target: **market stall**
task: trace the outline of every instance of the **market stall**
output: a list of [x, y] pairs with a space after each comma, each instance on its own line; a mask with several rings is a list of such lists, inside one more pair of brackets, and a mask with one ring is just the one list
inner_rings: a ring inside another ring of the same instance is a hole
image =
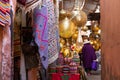
[[[89, 18], [88, 16], [89, 12], [84, 9], [84, 7], [89, 7], [85, 5], [90, 1], [80, 0], [16, 0], [8, 2], [6, 4], [2, 4], [5, 2], [0, 2], [0, 9], [1, 13], [0, 18], [0, 30], [2, 31], [0, 34], [3, 36], [0, 36], [1, 42], [0, 47], [2, 48], [0, 51], [3, 54], [0, 54], [1, 59], [0, 64], [3, 65], [0, 69], [2, 72], [0, 75], [4, 78], [8, 80], [8, 76], [7, 78], [6, 75], [13, 75], [15, 80], [21, 80], [19, 79], [26, 80], [45, 80], [49, 79], [54, 80], [54, 79], [58, 80], [65, 79], [73, 80], [75, 78], [76, 80], [80, 80], [82, 78], [85, 80], [85, 73], [84, 69], [82, 65], [81, 57], [80, 57], [83, 45], [83, 42], [82, 35], [86, 34], [89, 35], [88, 33], [90, 30], [90, 39], [91, 43], [96, 51], [98, 51], [99, 50], [101, 46], [100, 41], [100, 32], [99, 21], [93, 21], [93, 23], [91, 27], [86, 25], [87, 22]], [[8, 43], [3, 42], [7, 40]], [[69, 2], [72, 5], [68, 5]], [[93, 5], [95, 6], [97, 2]], [[2, 46], [2, 42], [3, 44], [5, 46]], [[8, 74], [7, 70], [9, 69], [9, 70]], [[5, 47], [9, 45], [9, 47]], [[10, 64], [14, 64], [14, 66], [12, 65]], [[3, 71], [3, 67], [5, 68]], [[5, 50], [7, 48], [6, 52]], [[13, 36], [15, 37], [10, 37]], [[10, 54], [5, 54], [8, 53]], [[6, 63], [8, 64], [3, 64]], [[13, 80], [13, 76], [12, 77]]]

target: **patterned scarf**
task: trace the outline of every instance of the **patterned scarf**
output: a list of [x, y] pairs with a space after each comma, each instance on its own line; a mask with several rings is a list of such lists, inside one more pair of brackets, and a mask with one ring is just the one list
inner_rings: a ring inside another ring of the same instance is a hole
[[34, 38], [35, 36], [35, 41], [38, 46], [41, 60], [42, 64], [45, 69], [47, 69], [48, 65], [48, 26], [47, 21], [48, 23], [48, 17], [47, 19], [48, 15], [47, 16], [48, 12], [47, 14], [47, 8], [43, 6], [41, 9], [37, 8], [35, 8], [33, 16], [34, 16], [34, 20], [33, 33]]

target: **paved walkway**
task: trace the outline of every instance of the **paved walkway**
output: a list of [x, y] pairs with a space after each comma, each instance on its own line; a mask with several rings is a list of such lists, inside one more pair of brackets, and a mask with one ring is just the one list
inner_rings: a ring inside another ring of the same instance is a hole
[[92, 71], [92, 75], [88, 76], [87, 75], [87, 80], [101, 80], [101, 71], [100, 70], [98, 71]]

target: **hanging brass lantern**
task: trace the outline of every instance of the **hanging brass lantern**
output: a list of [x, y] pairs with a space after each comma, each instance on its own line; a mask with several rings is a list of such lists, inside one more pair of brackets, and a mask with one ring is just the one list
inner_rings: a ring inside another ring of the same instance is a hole
[[98, 40], [97, 40], [93, 39], [95, 40], [90, 40], [90, 42], [93, 46], [93, 47], [97, 52], [101, 47], [101, 42]]
[[94, 40], [92, 38], [90, 41], [90, 44], [94, 45], [92, 44], [94, 44]]
[[64, 44], [62, 43], [60, 43], [60, 48], [63, 48], [64, 46]]
[[66, 16], [66, 12], [63, 8], [61, 11], [60, 9], [59, 17], [59, 21], [63, 20]]
[[82, 27], [81, 28], [82, 31], [87, 31], [88, 29], [88, 27], [86, 26], [84, 26]]
[[81, 33], [81, 28], [78, 28], [78, 36], [76, 42], [76, 49], [75, 49], [77, 53], [80, 53], [82, 50], [83, 45], [83, 41]]
[[101, 34], [101, 30], [96, 31], [98, 32], [93, 32], [94, 34], [99, 35]]
[[77, 41], [76, 42], [77, 46], [82, 46], [83, 45], [83, 41], [81, 33], [81, 28], [78, 28], [78, 34]]
[[100, 41], [101, 37], [100, 34], [91, 33], [89, 37], [90, 40], [95, 39], [99, 39]]
[[97, 32], [101, 29], [99, 27], [95, 25], [95, 26], [92, 27], [92, 31], [95, 32]]
[[76, 27], [81, 27], [85, 25], [87, 21], [87, 16], [85, 12], [81, 10], [77, 10], [79, 11], [74, 11], [72, 12], [72, 16], [73, 16], [75, 17], [71, 20], [78, 26]]
[[65, 44], [65, 40], [62, 38], [60, 38], [60, 43]]
[[93, 45], [95, 50], [98, 51], [100, 48], [100, 42], [96, 40], [94, 40], [94, 44]]
[[92, 21], [92, 30], [93, 32], [97, 32], [101, 29], [100, 28], [97, 21]]
[[61, 37], [65, 38], [69, 38], [74, 34], [75, 30], [75, 24], [66, 17], [66, 18], [59, 23], [59, 33]]
[[72, 39], [76, 41], [78, 36], [78, 31], [77, 29], [73, 35], [72, 34]]
[[87, 16], [85, 12], [83, 11], [82, 10], [83, 7], [85, 3], [85, 0], [83, 0], [83, 3], [81, 7], [80, 6], [80, 1], [79, 0], [75, 0], [75, 6], [72, 12], [71, 13], [71, 20], [78, 26], [76, 27], [81, 27], [85, 25], [87, 21]]
[[60, 10], [59, 17], [59, 21], [63, 20], [66, 16], [66, 10], [63, 9], [63, 0], [60, 2], [62, 2], [61, 5], [62, 5], [62, 9]]
[[70, 49], [69, 48], [65, 48], [63, 52], [63, 56], [66, 57], [70, 55]]
[[71, 14], [70, 12], [64, 9], [63, 8], [63, 0], [62, 1], [62, 5], [61, 3], [62, 9], [60, 10], [59, 17], [59, 21], [60, 21], [66, 18], [66, 17], [70, 18]]
[[65, 46], [64, 46], [60, 49], [60, 53], [63, 53], [65, 49]]
[[76, 46], [76, 49], [75, 49], [77, 53], [81, 53], [82, 51], [83, 46]]
[[77, 40], [78, 34], [79, 33], [75, 33], [72, 35], [72, 39]]

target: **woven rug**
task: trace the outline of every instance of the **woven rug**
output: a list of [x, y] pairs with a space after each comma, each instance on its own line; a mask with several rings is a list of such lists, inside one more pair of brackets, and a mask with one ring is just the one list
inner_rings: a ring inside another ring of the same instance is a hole
[[34, 14], [34, 19], [33, 34], [34, 38], [35, 36], [35, 41], [38, 47], [39, 52], [41, 61], [44, 68], [46, 69], [48, 66], [48, 26], [47, 21], [48, 23], [48, 17], [47, 19], [48, 15], [47, 12], [47, 8], [43, 6], [41, 9], [37, 8], [35, 8], [34, 12], [33, 16]]
[[58, 56], [59, 51], [58, 53], [59, 49], [58, 43], [59, 44], [58, 42], [59, 38], [58, 29], [57, 25], [58, 26], [56, 23], [55, 12], [54, 7], [55, 9], [54, 5], [53, 0], [44, 0], [43, 4], [47, 7], [48, 13], [48, 64], [50, 64], [54, 62], [58, 57]]

